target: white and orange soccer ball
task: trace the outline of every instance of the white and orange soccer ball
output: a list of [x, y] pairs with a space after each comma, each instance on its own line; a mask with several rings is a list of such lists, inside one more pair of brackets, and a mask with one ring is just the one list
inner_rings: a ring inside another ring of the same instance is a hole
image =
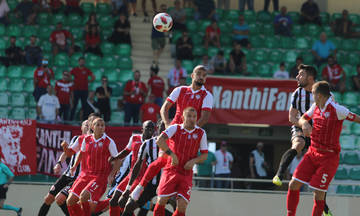
[[165, 13], [159, 13], [154, 17], [153, 21], [153, 25], [156, 30], [160, 32], [167, 32], [171, 29], [173, 25], [173, 21], [171, 16], [169, 14]]

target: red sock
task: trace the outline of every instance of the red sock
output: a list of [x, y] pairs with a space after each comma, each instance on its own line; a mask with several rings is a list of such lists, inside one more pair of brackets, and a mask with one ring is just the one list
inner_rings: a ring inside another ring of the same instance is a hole
[[175, 212], [174, 212], [172, 216], [185, 216], [185, 213], [180, 213], [177, 208]]
[[80, 205], [77, 203], [71, 206], [68, 206], [68, 208], [70, 216], [82, 216], [84, 215]]
[[289, 188], [287, 196], [287, 216], [295, 216], [296, 214], [296, 209], [299, 202], [300, 191], [298, 190], [290, 190]]
[[86, 202], [81, 202], [81, 206], [84, 214], [84, 216], [91, 216], [91, 213], [90, 204], [87, 200]]
[[96, 213], [102, 212], [108, 205], [109, 207], [109, 200], [111, 199], [106, 199], [98, 202], [96, 207], [95, 212]]
[[140, 180], [140, 185], [141, 185], [145, 188], [149, 181], [150, 181], [159, 173], [162, 168], [166, 165], [167, 159], [163, 157], [159, 157], [153, 162], [152, 162], [146, 170], [146, 171], [141, 181]]
[[119, 216], [121, 212], [120, 211], [120, 207], [118, 206], [111, 206], [110, 204], [110, 207], [109, 212], [110, 216]]
[[165, 206], [163, 205], [159, 205], [157, 202], [156, 204], [153, 211], [153, 215], [156, 216], [165, 216]]
[[322, 216], [322, 215], [324, 208], [325, 204], [325, 200], [314, 200], [314, 204], [312, 214], [312, 216]]

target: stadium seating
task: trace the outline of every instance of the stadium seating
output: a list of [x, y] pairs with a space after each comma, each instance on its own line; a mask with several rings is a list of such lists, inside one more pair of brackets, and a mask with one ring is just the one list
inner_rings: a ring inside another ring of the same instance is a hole
[[347, 186], [341, 185], [340, 184], [337, 188], [336, 193], [339, 194], [353, 194], [354, 190], [353, 192], [353, 187], [350, 185], [345, 185]]
[[349, 177], [353, 180], [360, 180], [360, 168], [351, 168], [349, 175]]
[[[8, 118], [8, 108], [6, 107], [0, 107], [0, 118]], [[0, 99], [1, 101], [1, 97]]]
[[119, 111], [115, 111], [111, 113], [111, 122], [115, 124], [122, 124], [124, 121], [124, 113]]
[[7, 93], [5, 92], [0, 92], [0, 106], [8, 106], [9, 102], [9, 97]]
[[335, 178], [337, 180], [345, 180], [349, 178], [349, 176], [346, 168], [340, 167], [339, 167], [336, 173]]
[[25, 119], [26, 117], [25, 109], [23, 108], [12, 108], [9, 115], [9, 118], [19, 120]]
[[10, 99], [10, 105], [13, 107], [24, 107], [26, 103], [25, 95], [22, 93], [12, 93]]
[[360, 165], [360, 161], [359, 156], [357, 152], [346, 152], [344, 155], [344, 162], [345, 164], [354, 165]]

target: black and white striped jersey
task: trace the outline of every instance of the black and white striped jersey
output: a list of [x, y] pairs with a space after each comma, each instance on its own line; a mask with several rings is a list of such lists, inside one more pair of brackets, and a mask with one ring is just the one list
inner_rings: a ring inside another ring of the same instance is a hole
[[300, 117], [311, 107], [314, 102], [312, 92], [306, 91], [304, 88], [300, 87], [293, 92], [291, 102], [291, 106], [299, 111], [299, 117]]
[[[140, 148], [138, 155], [138, 158], [140, 158], [146, 161], [147, 166], [148, 166], [158, 158], [159, 152], [159, 148], [156, 143], [156, 141], [157, 137], [154, 137], [145, 141], [144, 141]], [[161, 171], [158, 175], [153, 178], [152, 183], [154, 185], [158, 184], [160, 179], [161, 173]]]
[[[73, 174], [75, 175], [71, 175], [70, 168], [74, 165], [76, 157], [79, 153], [78, 151], [76, 154], [72, 155], [72, 156], [68, 165], [67, 169], [64, 171], [63, 175], [73, 178], [77, 178], [77, 177], [79, 174], [81, 170], [81, 168], [80, 164], [77, 168], [75, 173]], [[70, 146], [74, 143], [75, 143], [79, 136], [74, 136], [71, 140], [69, 146]]]
[[111, 185], [111, 189], [108, 192], [107, 197], [110, 198], [112, 197], [112, 195], [116, 189], [119, 184], [128, 176], [130, 172], [131, 164], [132, 153], [130, 153], [123, 161], [123, 162], [114, 180]]

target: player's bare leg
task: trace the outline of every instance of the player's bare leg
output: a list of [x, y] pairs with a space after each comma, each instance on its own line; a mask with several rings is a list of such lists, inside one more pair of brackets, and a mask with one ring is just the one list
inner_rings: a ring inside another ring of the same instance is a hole
[[66, 204], [67, 204], [70, 216], [75, 216], [82, 215], [82, 210], [80, 204], [78, 203], [79, 199], [80, 198], [76, 195], [72, 193], [71, 192], [68, 198], [67, 197]]
[[84, 215], [85, 216], [91, 216], [91, 209], [89, 199], [90, 201], [91, 196], [90, 192], [86, 190], [83, 190], [80, 195], [80, 201], [81, 205]]
[[158, 197], [158, 199], [153, 212], [154, 212], [154, 216], [165, 216], [165, 206], [170, 198], [171, 197]]
[[314, 204], [312, 212], [312, 216], [322, 216], [323, 211], [325, 206], [325, 196], [326, 192], [322, 191], [315, 190], [314, 193]]
[[188, 203], [186, 200], [181, 197], [178, 197], [177, 200], [177, 207], [173, 215], [174, 216], [185, 216], [185, 214]]
[[68, 216], [69, 214], [68, 207], [67, 209], [66, 201], [67, 197], [63, 194], [62, 193], [58, 193], [56, 197], [55, 196], [55, 200], [58, 206], [60, 207], [64, 214]]
[[44, 202], [40, 209], [38, 213], [38, 216], [43, 216], [47, 215], [48, 212], [50, 208], [52, 203], [55, 201], [55, 197], [52, 194], [48, 193], [44, 198]]

